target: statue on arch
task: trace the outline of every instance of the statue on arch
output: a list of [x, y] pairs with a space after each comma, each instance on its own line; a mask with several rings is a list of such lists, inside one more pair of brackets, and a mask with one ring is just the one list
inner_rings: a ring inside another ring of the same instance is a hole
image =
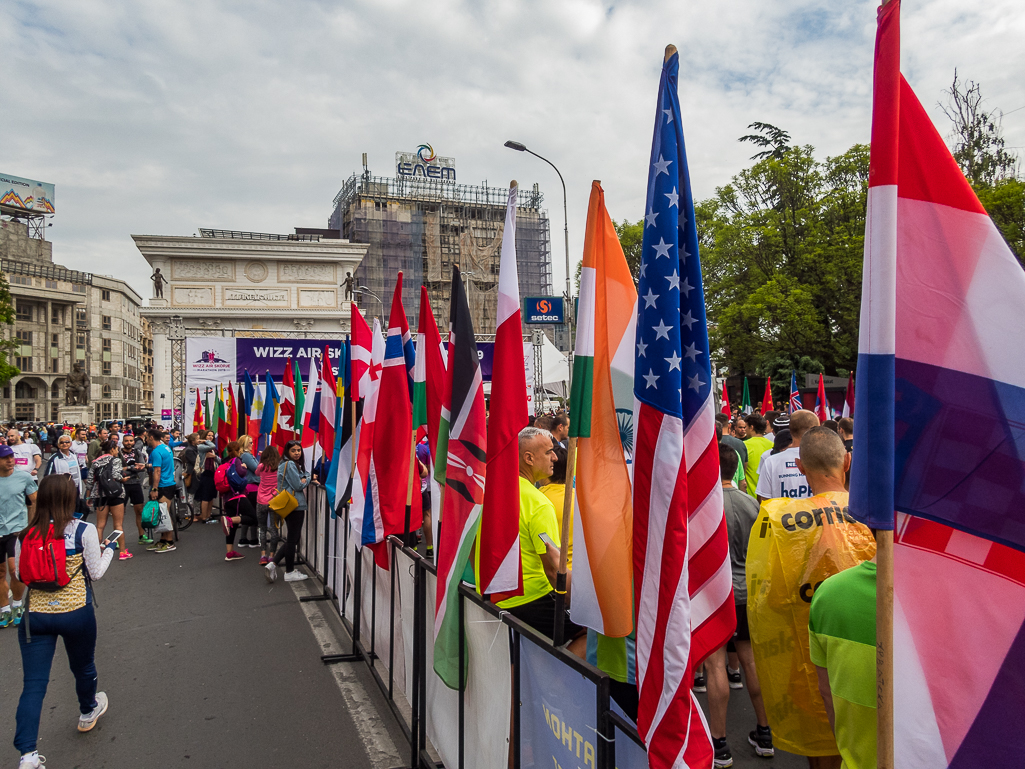
[[344, 297], [345, 301], [352, 301], [354, 297], [354, 292], [355, 280], [352, 275], [352, 273], [347, 271], [343, 284], [344, 288]]
[[161, 273], [161, 269], [156, 267], [154, 272], [151, 276], [154, 288], [154, 298], [163, 298], [163, 285], [169, 283]]
[[87, 373], [83, 371], [79, 363], [75, 362], [71, 371], [68, 375], [66, 381], [66, 405], [88, 405], [89, 401], [89, 391], [90, 381]]

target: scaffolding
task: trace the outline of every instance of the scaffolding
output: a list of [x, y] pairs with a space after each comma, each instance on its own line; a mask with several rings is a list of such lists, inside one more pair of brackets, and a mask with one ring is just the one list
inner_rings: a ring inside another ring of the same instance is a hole
[[[334, 208], [327, 225], [349, 241], [370, 244], [367, 254], [354, 276], [359, 286], [365, 286], [384, 303], [390, 302], [399, 270], [404, 274], [402, 299], [411, 328], [417, 327], [420, 285], [426, 285], [432, 304], [432, 309], [443, 335], [448, 327], [452, 264], [458, 265], [463, 275], [475, 330], [480, 334], [495, 333], [497, 313], [497, 291], [508, 188], [462, 185], [419, 178], [396, 178], [374, 177], [366, 173], [360, 176], [353, 173], [333, 200]], [[516, 218], [516, 249], [520, 296], [547, 295], [551, 293], [551, 247], [547, 212], [541, 208], [543, 197], [536, 184], [530, 190], [521, 189]], [[373, 295], [360, 303], [366, 313], [386, 318], [390, 308], [379, 305]]]

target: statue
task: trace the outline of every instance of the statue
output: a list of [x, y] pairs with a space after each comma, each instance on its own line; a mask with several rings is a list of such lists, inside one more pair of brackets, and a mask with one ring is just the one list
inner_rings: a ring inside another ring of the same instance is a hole
[[161, 273], [160, 268], [155, 268], [155, 272], [150, 276], [154, 286], [154, 298], [163, 298], [163, 285], [168, 282]]
[[355, 280], [352, 276], [351, 272], [347, 272], [344, 281], [344, 295], [345, 301], [352, 301], [354, 297], [354, 290]]
[[66, 382], [66, 405], [88, 405], [89, 401], [89, 387], [90, 383], [88, 375], [82, 370], [79, 363], [75, 361], [72, 371], [68, 374]]

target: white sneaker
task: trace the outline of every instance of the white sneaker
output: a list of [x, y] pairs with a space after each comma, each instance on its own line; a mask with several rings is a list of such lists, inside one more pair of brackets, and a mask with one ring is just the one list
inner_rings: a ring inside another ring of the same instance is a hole
[[46, 759], [35, 751], [31, 753], [22, 755], [19, 765], [19, 769], [36, 769], [44, 764], [45, 764]]
[[108, 707], [108, 700], [107, 695], [103, 692], [97, 692], [96, 697], [96, 705], [90, 713], [81, 715], [78, 724], [78, 731], [83, 732], [88, 732], [94, 727], [97, 721], [106, 711]]
[[308, 576], [304, 573], [297, 570], [290, 572], [286, 572], [284, 579], [285, 582], [295, 582], [307, 580]]
[[265, 565], [265, 577], [269, 583], [275, 582], [277, 578], [277, 566], [273, 561]]

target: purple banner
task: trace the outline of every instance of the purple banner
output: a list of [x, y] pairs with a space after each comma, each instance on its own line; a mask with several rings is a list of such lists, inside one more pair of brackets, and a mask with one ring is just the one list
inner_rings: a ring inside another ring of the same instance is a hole
[[338, 377], [338, 360], [344, 340], [280, 339], [236, 338], [236, 381], [243, 381], [247, 369], [254, 382], [258, 376], [262, 379], [269, 373], [277, 382], [282, 379], [287, 361], [291, 358], [298, 361], [300, 373], [305, 383], [309, 375], [311, 357], [317, 358], [318, 364], [326, 344], [334, 373]]

